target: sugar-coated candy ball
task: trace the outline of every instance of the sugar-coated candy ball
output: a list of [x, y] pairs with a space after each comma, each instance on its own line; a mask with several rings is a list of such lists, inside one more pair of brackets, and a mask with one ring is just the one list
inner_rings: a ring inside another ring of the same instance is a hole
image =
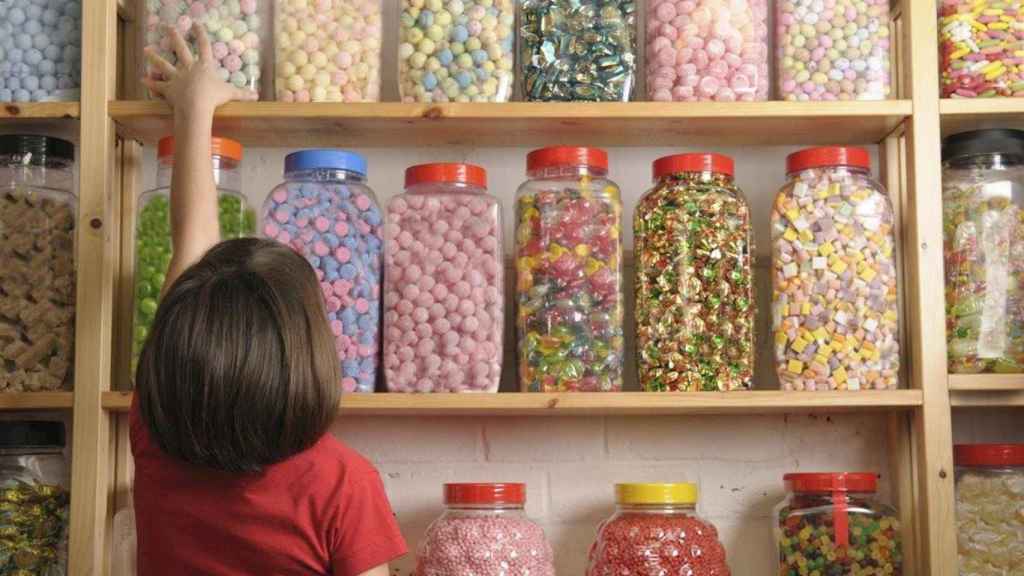
[[0, 5], [0, 101], [73, 101], [79, 98], [80, 79], [81, 3], [74, 0], [60, 5], [61, 11], [34, 0], [1, 0]]

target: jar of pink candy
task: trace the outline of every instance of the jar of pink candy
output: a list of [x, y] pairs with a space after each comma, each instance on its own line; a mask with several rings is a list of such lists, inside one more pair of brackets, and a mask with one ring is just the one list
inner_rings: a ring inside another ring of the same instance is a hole
[[479, 484], [478, 483], [445, 484], [444, 491], [446, 511], [429, 526], [417, 553], [416, 576], [499, 576], [510, 575], [555, 576], [553, 553], [542, 528], [525, 517], [526, 488], [524, 484], [514, 483]]
[[476, 165], [439, 163], [410, 167], [405, 174], [406, 192], [393, 198], [387, 206], [384, 287], [384, 359], [386, 384], [391, 392], [497, 392], [501, 375], [503, 325], [503, 277], [500, 204], [487, 193], [486, 170]]
[[648, 0], [646, 38], [647, 84], [649, 99], [657, 101], [763, 101], [769, 98], [768, 47], [768, 0]]
[[373, 191], [366, 184], [366, 159], [360, 155], [342, 150], [306, 150], [289, 154], [285, 159], [285, 181], [272, 190], [263, 205], [261, 230], [264, 236], [290, 246], [308, 259], [321, 283], [328, 320], [336, 339], [336, 348], [341, 367], [343, 389], [348, 392], [374, 392], [379, 344], [380, 292], [382, 241], [381, 231], [382, 219]]

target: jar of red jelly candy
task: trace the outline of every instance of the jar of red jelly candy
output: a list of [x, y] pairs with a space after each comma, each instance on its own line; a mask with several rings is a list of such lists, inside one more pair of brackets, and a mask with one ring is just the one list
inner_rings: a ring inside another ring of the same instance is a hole
[[554, 576], [553, 551], [545, 536], [543, 529], [525, 516], [526, 486], [519, 483], [460, 483], [444, 485], [446, 511], [429, 526], [417, 553], [416, 576], [502, 576], [509, 575]]
[[784, 476], [788, 494], [786, 499], [775, 508], [775, 535], [779, 550], [779, 576], [820, 574], [881, 574], [897, 576], [902, 574], [901, 534], [896, 509], [877, 500], [877, 475], [869, 473], [791, 473]]
[[529, 180], [519, 187], [516, 200], [516, 286], [519, 375], [523, 391], [616, 391], [622, 388], [623, 338], [622, 260], [621, 221], [622, 207], [619, 187], [607, 178], [608, 164], [606, 151], [597, 148], [553, 147], [531, 152], [527, 159]]
[[600, 525], [596, 541], [591, 548], [587, 576], [637, 576], [651, 574], [702, 576], [730, 576], [730, 570], [726, 562], [726, 554], [715, 527], [697, 515], [698, 488], [694, 483], [669, 483], [665, 484], [618, 484], [615, 488], [617, 505], [615, 513]]
[[498, 201], [487, 193], [487, 175], [482, 167], [466, 164], [427, 164], [408, 168], [405, 177], [406, 192], [393, 198], [387, 207], [384, 286], [384, 356], [386, 383], [391, 392], [497, 392], [500, 383], [504, 310], [502, 292], [504, 286], [501, 213]]

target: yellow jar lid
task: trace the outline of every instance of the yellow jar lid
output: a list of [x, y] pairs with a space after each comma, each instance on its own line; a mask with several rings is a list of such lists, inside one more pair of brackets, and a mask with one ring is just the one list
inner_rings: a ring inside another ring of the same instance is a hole
[[671, 504], [696, 504], [698, 500], [698, 488], [696, 484], [690, 483], [627, 483], [615, 485], [616, 500], [619, 504], [644, 505]]

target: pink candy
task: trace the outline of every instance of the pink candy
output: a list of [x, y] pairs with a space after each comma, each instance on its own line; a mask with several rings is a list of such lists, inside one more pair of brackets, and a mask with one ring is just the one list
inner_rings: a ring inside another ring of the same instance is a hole
[[554, 576], [553, 552], [541, 528], [521, 515], [507, 512], [485, 516], [478, 514], [459, 515], [450, 513], [436, 520], [429, 528], [417, 556], [416, 576], [503, 576], [507, 575]]

